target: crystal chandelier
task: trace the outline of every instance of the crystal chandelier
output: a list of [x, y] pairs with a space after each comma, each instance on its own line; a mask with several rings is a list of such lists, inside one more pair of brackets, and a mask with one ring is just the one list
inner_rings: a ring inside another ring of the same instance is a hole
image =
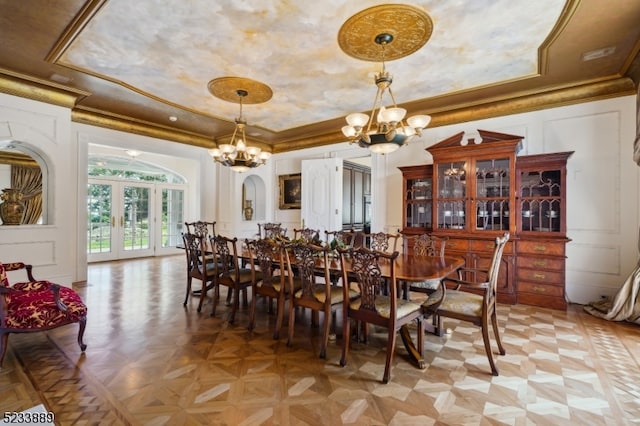
[[[239, 103], [240, 112], [239, 117], [235, 119], [236, 126], [229, 142], [208, 150], [209, 153], [215, 161], [236, 171], [241, 173], [265, 164], [272, 154], [256, 146], [248, 146], [245, 132], [246, 122], [243, 116], [243, 103], [261, 103], [270, 99], [272, 95], [271, 89], [261, 83], [249, 79], [232, 77], [225, 77], [218, 79], [212, 80], [208, 86], [211, 93], [215, 96], [224, 100]], [[259, 89], [250, 97], [250, 88]]]
[[[431, 19], [424, 11], [413, 6], [401, 5], [380, 5], [365, 10], [348, 19], [339, 31], [339, 42], [342, 50], [353, 57], [366, 60], [382, 60], [382, 70], [374, 75], [377, 90], [370, 116], [363, 113], [353, 113], [346, 116], [347, 125], [342, 127], [343, 134], [352, 142], [356, 142], [362, 147], [366, 147], [375, 153], [384, 154], [392, 152], [409, 142], [412, 138], [421, 136], [423, 129], [429, 124], [431, 117], [427, 115], [415, 115], [405, 119], [406, 109], [398, 107], [391, 88], [392, 76], [385, 68], [385, 61], [388, 50], [390, 59], [396, 59], [414, 52], [424, 45], [431, 35], [433, 28]], [[371, 27], [371, 23], [375, 23], [386, 30], [380, 34]], [[405, 42], [394, 45], [390, 44], [398, 37]], [[384, 106], [387, 93], [389, 102]], [[371, 39], [376, 44], [371, 46]]]

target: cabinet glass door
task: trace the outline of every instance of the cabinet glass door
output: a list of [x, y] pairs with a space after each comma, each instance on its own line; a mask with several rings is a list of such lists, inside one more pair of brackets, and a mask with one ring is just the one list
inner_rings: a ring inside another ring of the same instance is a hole
[[561, 192], [562, 184], [562, 174], [561, 170], [548, 170], [532, 171], [531, 170], [521, 172], [521, 196], [519, 200], [522, 218], [521, 219], [521, 227], [522, 231], [544, 232], [559, 232], [561, 227], [561, 216], [562, 196]]
[[437, 212], [438, 228], [453, 229], [465, 229], [466, 219], [467, 214], [466, 210], [467, 182], [466, 177], [465, 162], [450, 162], [452, 163], [438, 164], [437, 169], [437, 198]]
[[415, 179], [407, 179], [406, 184], [406, 219], [405, 228], [425, 228], [430, 229], [432, 226], [432, 178], [417, 178]]
[[476, 229], [483, 230], [509, 230], [509, 225], [510, 207], [509, 203], [510, 187], [510, 161], [507, 157], [502, 159], [496, 159], [480, 160], [476, 161], [476, 192], [475, 201]]

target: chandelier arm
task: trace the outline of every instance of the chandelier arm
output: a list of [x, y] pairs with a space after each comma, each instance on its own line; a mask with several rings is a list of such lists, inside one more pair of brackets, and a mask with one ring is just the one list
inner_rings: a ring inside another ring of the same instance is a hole
[[382, 99], [384, 89], [378, 87], [377, 90], [374, 100], [371, 113], [367, 127], [366, 131], [367, 133], [370, 131], [373, 121], [375, 120], [377, 124], [377, 111], [379, 110]]

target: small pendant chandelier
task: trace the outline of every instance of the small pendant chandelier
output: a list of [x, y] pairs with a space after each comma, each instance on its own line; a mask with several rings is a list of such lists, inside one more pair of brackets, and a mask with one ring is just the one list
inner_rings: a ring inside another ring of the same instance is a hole
[[226, 101], [237, 102], [240, 107], [239, 117], [235, 119], [236, 126], [229, 143], [219, 144], [214, 148], [207, 150], [215, 161], [240, 173], [259, 166], [265, 164], [272, 154], [256, 146], [249, 146], [245, 135], [246, 121], [243, 116], [243, 103], [252, 104], [263, 103], [272, 98], [272, 90], [265, 84], [245, 78], [233, 77], [223, 77], [209, 81], [208, 90], [215, 96]]

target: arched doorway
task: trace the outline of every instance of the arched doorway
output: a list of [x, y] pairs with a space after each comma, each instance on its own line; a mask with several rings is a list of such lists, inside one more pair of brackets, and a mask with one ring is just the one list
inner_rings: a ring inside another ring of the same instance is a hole
[[90, 154], [88, 158], [87, 219], [87, 257], [89, 262], [102, 261], [176, 253], [176, 246], [180, 240], [184, 221], [184, 205], [186, 189], [186, 182], [183, 177], [172, 171], [138, 159], [134, 156], [129, 157], [99, 154]]

